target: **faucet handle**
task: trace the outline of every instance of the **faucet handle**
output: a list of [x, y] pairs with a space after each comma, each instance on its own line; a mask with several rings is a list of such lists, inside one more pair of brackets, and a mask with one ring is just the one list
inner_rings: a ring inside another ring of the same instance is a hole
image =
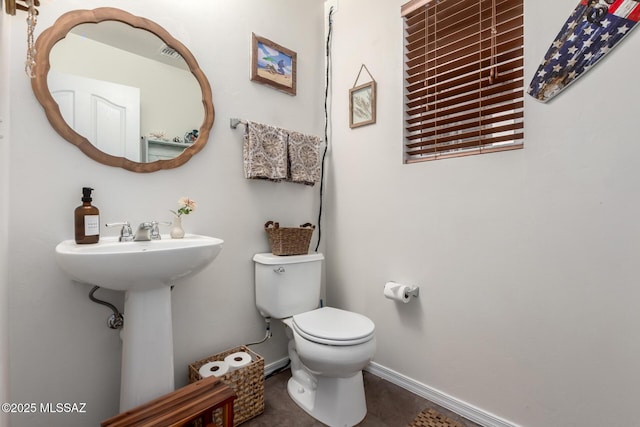
[[151, 224], [151, 229], [150, 236], [151, 240], [160, 240], [161, 238], [160, 232], [159, 229], [159, 225], [167, 226], [171, 225], [171, 222], [162, 221], [160, 222], [156, 221], [152, 221]]
[[108, 223], [104, 225], [107, 227], [122, 226], [120, 233], [119, 241], [123, 242], [132, 241], [134, 237], [130, 223], [127, 221], [123, 221], [125, 222]]

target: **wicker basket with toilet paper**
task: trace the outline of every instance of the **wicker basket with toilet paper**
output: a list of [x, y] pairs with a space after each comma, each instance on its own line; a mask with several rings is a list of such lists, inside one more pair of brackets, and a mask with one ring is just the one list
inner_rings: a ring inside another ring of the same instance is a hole
[[[188, 370], [189, 382], [192, 383], [209, 376], [214, 375], [218, 377], [235, 391], [237, 397], [234, 403], [234, 425], [238, 425], [264, 412], [264, 359], [258, 354], [252, 351], [247, 346], [239, 346], [192, 363]], [[222, 416], [221, 410], [216, 410], [214, 417], [217, 424], [221, 426]]]

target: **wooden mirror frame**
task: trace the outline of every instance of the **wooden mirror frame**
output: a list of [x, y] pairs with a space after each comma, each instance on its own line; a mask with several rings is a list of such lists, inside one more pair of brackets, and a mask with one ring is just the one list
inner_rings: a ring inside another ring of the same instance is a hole
[[[186, 162], [206, 145], [215, 117], [211, 87], [205, 75], [199, 66], [195, 58], [187, 48], [159, 25], [145, 18], [132, 15], [120, 9], [104, 7], [91, 10], [74, 10], [61, 15], [52, 26], [44, 31], [37, 39], [34, 72], [35, 77], [31, 80], [33, 92], [44, 109], [51, 126], [65, 139], [75, 145], [89, 157], [103, 164], [143, 173], [178, 167]], [[98, 23], [104, 21], [118, 21], [154, 34], [181, 55], [201, 87], [204, 110], [204, 120], [200, 128], [196, 141], [175, 158], [167, 160], [159, 160], [149, 163], [139, 163], [122, 157], [118, 157], [105, 153], [97, 148], [85, 137], [74, 131], [63, 118], [58, 105], [51, 95], [47, 80], [50, 67], [49, 55], [55, 44], [66, 36], [73, 27], [85, 23]]]

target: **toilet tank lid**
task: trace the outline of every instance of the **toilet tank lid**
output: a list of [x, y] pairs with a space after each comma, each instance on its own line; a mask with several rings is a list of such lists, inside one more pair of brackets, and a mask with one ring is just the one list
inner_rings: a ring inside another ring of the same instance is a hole
[[260, 253], [254, 255], [253, 260], [254, 261], [261, 264], [272, 265], [276, 265], [289, 264], [309, 262], [316, 261], [320, 261], [324, 259], [323, 253], [312, 253], [304, 255], [299, 255], [281, 256], [275, 255], [271, 253]]

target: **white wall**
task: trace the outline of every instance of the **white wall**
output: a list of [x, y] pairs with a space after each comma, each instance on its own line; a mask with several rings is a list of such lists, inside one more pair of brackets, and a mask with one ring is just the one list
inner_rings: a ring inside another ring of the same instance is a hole
[[[640, 251], [640, 178], [635, 77], [640, 61], [635, 53], [640, 47], [640, 34], [633, 34], [602, 63], [547, 106], [527, 97], [525, 146], [524, 150], [409, 165], [402, 165], [402, 25], [399, 8], [405, 0], [378, 2], [374, 9], [367, 0], [341, 0], [334, 21], [333, 139], [331, 143], [327, 222], [327, 300], [332, 304], [364, 313], [375, 321], [379, 345], [375, 362], [517, 424], [529, 427], [616, 426], [637, 425], [637, 385], [640, 381], [638, 328], [640, 321], [637, 255]], [[527, 84], [551, 42], [575, 6], [576, 0], [526, 1], [526, 78]], [[363, 62], [378, 82], [377, 124], [352, 130], [348, 126], [348, 93]], [[406, 306], [383, 299], [382, 286], [388, 279], [422, 286], [419, 299]]]
[[[8, 230], [8, 219], [9, 205], [8, 201], [9, 183], [9, 85], [8, 71], [9, 67], [8, 55], [4, 54], [10, 50], [9, 36], [10, 20], [6, 14], [0, 12], [0, 122], [0, 403], [9, 401], [9, 361], [8, 338], [9, 323], [8, 306], [8, 240], [7, 236]], [[8, 422], [8, 415], [0, 411], [0, 427], [5, 427]]]
[[[199, 209], [183, 221], [187, 231], [215, 236], [226, 240], [223, 251], [209, 268], [173, 289], [173, 297], [176, 385], [186, 384], [188, 363], [226, 349], [264, 337], [264, 324], [254, 305], [252, 254], [269, 250], [263, 224], [273, 218], [287, 225], [316, 220], [318, 187], [244, 180], [242, 170], [242, 129], [230, 130], [229, 117], [251, 119], [321, 136], [323, 123], [323, 3], [282, 0], [259, 2], [249, 0], [176, 2], [165, 0], [101, 0], [92, 2], [91, 7], [114, 6], [158, 22], [191, 49], [212, 85], [216, 118], [208, 145], [182, 168], [148, 174], [137, 174], [95, 163], [55, 133], [49, 125], [23, 71], [26, 28], [23, 18], [12, 18], [10, 65], [11, 140], [9, 180], [10, 252], [1, 261], [9, 266], [11, 399], [18, 402], [87, 402], [87, 415], [41, 414], [12, 416], [12, 427], [63, 425], [69, 427], [94, 425], [117, 412], [121, 345], [117, 332], [107, 328], [108, 309], [88, 301], [89, 286], [72, 282], [54, 263], [54, 245], [73, 236], [73, 209], [80, 204], [81, 186], [94, 187], [94, 204], [100, 208], [102, 223], [129, 219], [134, 225], [144, 220], [167, 220], [179, 197], [188, 196], [199, 202]], [[293, 97], [249, 80], [251, 32], [270, 39], [298, 53], [298, 95]], [[85, 1], [71, 0], [63, 2], [43, 2], [36, 36], [67, 10], [88, 8]], [[256, 348], [270, 363], [286, 357], [286, 342], [282, 327], [275, 325], [276, 338]], [[122, 307], [122, 294], [100, 290], [100, 295]], [[102, 230], [105, 235], [117, 234], [116, 230]]]

